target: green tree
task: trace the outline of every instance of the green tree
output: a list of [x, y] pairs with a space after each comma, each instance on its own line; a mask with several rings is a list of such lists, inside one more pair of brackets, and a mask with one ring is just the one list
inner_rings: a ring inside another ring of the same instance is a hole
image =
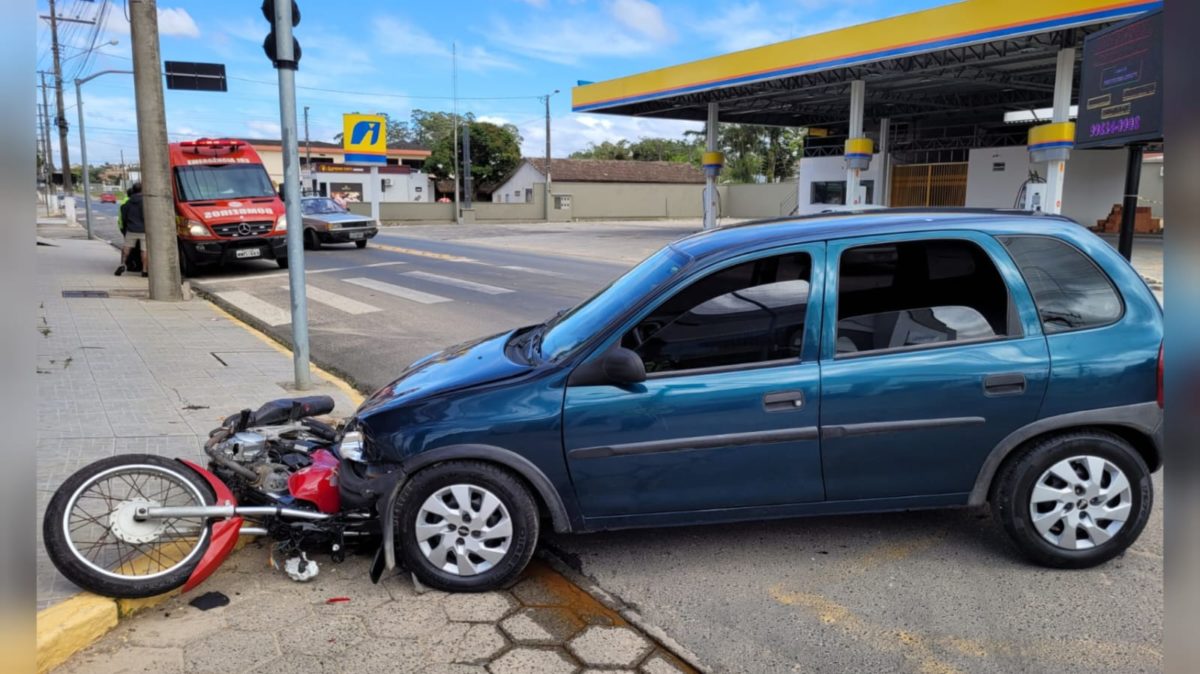
[[[520, 137], [513, 125], [498, 125], [487, 122], [474, 121], [472, 116], [472, 121], [464, 123], [470, 136], [471, 156], [471, 173], [474, 183], [476, 196], [490, 194], [490, 190], [516, 168], [521, 159], [520, 146]], [[424, 171], [440, 179], [451, 177], [462, 160], [462, 148], [459, 142], [459, 154], [454, 156], [454, 140], [450, 132], [451, 126], [430, 146], [431, 152], [424, 165]]]
[[623, 139], [615, 142], [605, 140], [601, 144], [590, 143], [587, 149], [577, 151], [569, 155], [569, 158], [576, 159], [629, 160], [633, 158], [628, 141]]

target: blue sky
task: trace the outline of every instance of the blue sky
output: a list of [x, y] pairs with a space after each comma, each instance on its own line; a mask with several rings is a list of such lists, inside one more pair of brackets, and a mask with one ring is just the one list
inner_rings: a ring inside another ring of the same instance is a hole
[[[944, 0], [705, 0], [511, 0], [428, 2], [368, 0], [300, 0], [302, 21], [295, 31], [304, 51], [297, 78], [297, 105], [310, 107], [310, 135], [313, 140], [330, 140], [340, 129], [343, 112], [381, 112], [406, 120], [412, 109], [447, 110], [451, 109], [451, 45], [457, 43], [459, 110], [487, 120], [515, 123], [522, 131], [524, 153], [538, 155], [544, 151], [543, 108], [537, 97], [558, 88], [562, 92], [551, 99], [553, 155], [564, 156], [593, 142], [655, 136], [676, 136], [696, 124], [571, 113], [570, 90], [577, 80], [597, 81], [944, 4]], [[279, 118], [275, 75], [260, 47], [269, 27], [259, 11], [259, 0], [159, 0], [162, 59], [225, 63], [230, 80], [228, 93], [166, 91], [168, 131], [173, 140], [202, 136], [279, 137]], [[123, 148], [127, 161], [137, 153], [132, 81], [130, 75], [106, 75], [83, 85], [90, 163], [115, 162]], [[76, 57], [90, 42], [85, 27], [64, 23], [64, 77], [71, 78], [106, 69], [130, 69], [129, 32], [121, 0], [112, 0], [99, 42], [117, 40], [88, 58]], [[103, 0], [58, 0], [60, 14], [90, 18], [99, 10]], [[38, 20], [38, 69], [50, 70], [48, 24]], [[65, 89], [71, 126], [71, 157], [78, 162], [74, 86]]]

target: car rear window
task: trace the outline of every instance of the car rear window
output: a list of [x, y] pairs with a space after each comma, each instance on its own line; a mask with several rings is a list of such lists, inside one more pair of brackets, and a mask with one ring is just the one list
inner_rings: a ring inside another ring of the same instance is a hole
[[1090, 258], [1073, 246], [1060, 240], [1044, 236], [1011, 236], [1000, 238], [1001, 243], [1007, 248], [1021, 272], [1031, 292], [1042, 322], [1044, 331], [1049, 334], [1102, 326], [1116, 321], [1122, 314], [1122, 302], [1111, 280]]

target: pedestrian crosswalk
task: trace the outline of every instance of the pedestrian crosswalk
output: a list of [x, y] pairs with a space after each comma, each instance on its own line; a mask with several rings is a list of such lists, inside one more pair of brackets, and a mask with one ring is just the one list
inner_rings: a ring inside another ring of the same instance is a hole
[[475, 291], [491, 295], [503, 294], [514, 292], [510, 289], [499, 287], [462, 279], [451, 277], [420, 271], [405, 272], [404, 275], [411, 277]]
[[420, 291], [403, 286], [367, 278], [360, 277], [344, 279], [345, 282], [423, 304], [433, 304], [452, 301], [451, 299], [437, 295]]
[[[344, 315], [357, 316], [385, 311], [386, 302], [381, 306], [372, 303], [385, 299], [379, 295], [423, 305], [439, 305], [481, 296], [495, 296], [516, 293], [514, 289], [486, 283], [457, 275], [416, 270], [402, 271], [394, 266], [407, 264], [402, 261], [389, 261], [355, 266], [308, 270], [308, 274], [322, 274], [323, 287], [313, 286], [311, 278], [306, 286], [307, 299], [312, 303]], [[291, 314], [286, 292], [289, 288], [280, 278], [272, 278], [274, 282], [266, 285], [256, 284], [246, 290], [212, 290], [214, 295], [242, 313], [272, 328], [291, 323]], [[509, 273], [503, 278], [514, 278], [513, 272], [535, 276], [569, 278], [566, 274], [515, 265], [492, 264], [474, 259], [428, 252], [425, 256], [443, 262], [459, 262], [472, 269], [489, 267]], [[260, 280], [284, 275], [285, 271], [252, 276], [215, 278], [210, 283], [221, 284], [239, 281]], [[372, 276], [341, 277], [332, 273], [373, 267]], [[272, 290], [263, 298], [256, 295], [259, 288]], [[423, 252], [405, 248], [397, 251], [412, 254]], [[209, 281], [200, 281], [200, 286], [208, 285]]]

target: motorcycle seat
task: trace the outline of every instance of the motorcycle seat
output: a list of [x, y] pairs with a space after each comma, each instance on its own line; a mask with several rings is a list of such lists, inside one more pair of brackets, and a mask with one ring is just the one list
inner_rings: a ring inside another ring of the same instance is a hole
[[[251, 413], [245, 426], [262, 426], [279, 425], [305, 417], [316, 416], [332, 412], [335, 406], [333, 398], [327, 395], [319, 395], [293, 398], [285, 398], [269, 401]], [[298, 407], [298, 416], [293, 420], [292, 413], [294, 407]]]

